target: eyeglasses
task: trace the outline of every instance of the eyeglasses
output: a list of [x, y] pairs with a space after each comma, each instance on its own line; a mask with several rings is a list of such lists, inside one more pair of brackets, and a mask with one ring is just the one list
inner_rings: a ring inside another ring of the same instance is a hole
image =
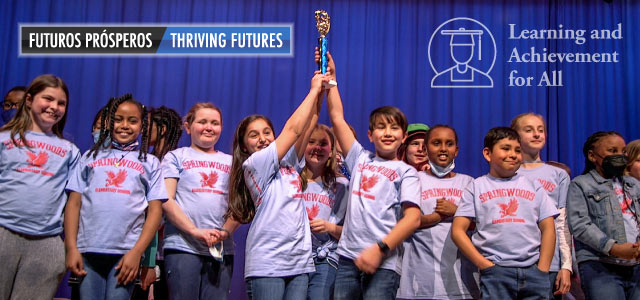
[[4, 110], [8, 110], [14, 108], [18, 109], [19, 102], [9, 102], [3, 101], [2, 104], [2, 106]]

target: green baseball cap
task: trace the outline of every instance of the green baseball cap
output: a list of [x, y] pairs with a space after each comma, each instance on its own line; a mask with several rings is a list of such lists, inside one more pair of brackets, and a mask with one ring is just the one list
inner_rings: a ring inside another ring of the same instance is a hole
[[407, 133], [408, 135], [412, 135], [414, 133], [422, 132], [426, 133], [430, 128], [428, 125], [421, 123], [411, 123], [413, 124], [409, 124], [407, 128]]

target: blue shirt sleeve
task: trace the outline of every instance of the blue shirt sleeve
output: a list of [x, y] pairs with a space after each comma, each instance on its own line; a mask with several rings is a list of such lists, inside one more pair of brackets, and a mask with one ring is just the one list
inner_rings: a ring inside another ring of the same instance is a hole
[[465, 188], [461, 200], [460, 205], [455, 213], [455, 217], [461, 216], [463, 217], [476, 218], [475, 203], [475, 197], [474, 193], [475, 187], [475, 181], [471, 181]]
[[147, 177], [149, 181], [148, 184], [148, 188], [146, 196], [147, 197], [147, 201], [160, 200], [164, 202], [167, 201], [168, 197], [164, 180], [158, 159], [153, 156], [150, 156], [147, 158], [151, 160], [150, 173]]
[[165, 178], [180, 178], [180, 172], [182, 171], [182, 167], [174, 151], [171, 151], [165, 155], [161, 164], [162, 173]]
[[[279, 165], [276, 146], [276, 142], [272, 142], [268, 147], [253, 153], [243, 164], [243, 168], [246, 184], [253, 196], [253, 200], [256, 201], [268, 183], [275, 175], [279, 169]], [[285, 157], [291, 154], [290, 150]]]
[[85, 188], [87, 187], [88, 173], [87, 175], [88, 170], [85, 170], [86, 164], [88, 159], [85, 154], [80, 157], [71, 171], [69, 177], [66, 188], [67, 192], [74, 192], [83, 193]]
[[354, 169], [357, 162], [358, 158], [363, 151], [365, 151], [358, 141], [356, 140], [355, 139], [349, 152], [345, 158], [345, 164], [349, 172], [352, 174], [354, 173]]

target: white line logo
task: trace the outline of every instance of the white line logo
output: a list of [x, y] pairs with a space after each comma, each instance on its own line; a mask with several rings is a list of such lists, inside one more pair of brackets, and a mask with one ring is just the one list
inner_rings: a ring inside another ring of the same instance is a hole
[[[428, 50], [429, 63], [435, 74], [431, 82], [431, 88], [493, 88], [493, 81], [489, 74], [493, 68], [496, 58], [496, 46], [494, 37], [486, 26], [474, 19], [463, 17], [457, 17], [444, 22], [434, 31], [429, 41]], [[491, 39], [491, 43], [487, 43], [487, 37]]]

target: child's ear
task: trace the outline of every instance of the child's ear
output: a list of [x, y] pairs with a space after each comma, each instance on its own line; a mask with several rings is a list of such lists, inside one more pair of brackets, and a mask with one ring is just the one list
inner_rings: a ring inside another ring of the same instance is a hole
[[595, 164], [596, 160], [595, 155], [593, 151], [594, 150], [589, 150], [587, 154], [587, 156], [588, 160]]
[[33, 101], [32, 95], [28, 93], [25, 96], [25, 104], [28, 109], [30, 109]]
[[367, 131], [367, 135], [368, 137], [370, 142], [373, 142], [372, 134], [371, 130], [369, 130]]
[[184, 124], [183, 125], [186, 132], [186, 133], [190, 135], [191, 134], [190, 129], [189, 123], [188, 122], [184, 122]]
[[403, 135], [402, 143], [404, 144], [408, 136], [407, 132], [405, 131]]
[[485, 159], [486, 160], [488, 161], [486, 162], [491, 162], [491, 155], [492, 151], [488, 147], [484, 147], [486, 148], [483, 148], [483, 155]]

